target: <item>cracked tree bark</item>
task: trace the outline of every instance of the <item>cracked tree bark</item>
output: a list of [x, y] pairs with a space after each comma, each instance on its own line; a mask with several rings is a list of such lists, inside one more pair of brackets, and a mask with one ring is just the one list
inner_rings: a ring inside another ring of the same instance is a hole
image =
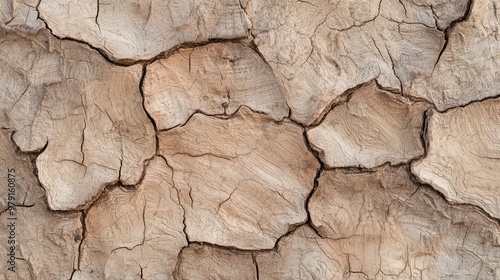
[[122, 279], [279, 279], [500, 279], [500, 205], [499, 201], [500, 139], [499, 0], [298, 0], [192, 0], [188, 1], [48, 0], [0, 0], [0, 221], [0, 279], [62, 279], [81, 280]]

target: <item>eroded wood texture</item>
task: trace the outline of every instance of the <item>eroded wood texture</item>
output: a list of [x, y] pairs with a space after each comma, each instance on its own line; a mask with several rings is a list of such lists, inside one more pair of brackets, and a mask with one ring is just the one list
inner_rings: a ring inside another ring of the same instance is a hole
[[294, 120], [306, 124], [314, 123], [335, 99], [347, 90], [374, 79], [383, 87], [395, 90], [407, 90], [415, 78], [424, 75], [430, 75], [445, 43], [444, 29], [453, 21], [463, 17], [467, 8], [467, 0], [449, 2], [439, 1], [407, 1], [385, 0], [376, 1], [340, 0], [287, 1], [253, 0], [248, 3], [247, 9], [251, 20], [256, 44], [273, 69], [284, 90]]
[[201, 47], [182, 50], [168, 58], [156, 61], [148, 66], [143, 88], [145, 99], [145, 107], [154, 120], [159, 130], [168, 129], [185, 123], [192, 114], [198, 111], [210, 115], [232, 115], [242, 106], [246, 106], [256, 111], [262, 112], [277, 120], [281, 120], [289, 114], [284, 97], [271, 69], [253, 49], [236, 43], [217, 43]]
[[177, 279], [182, 280], [211, 279], [230, 279], [253, 280], [258, 280], [257, 275], [256, 264], [253, 259], [251, 252], [245, 252], [194, 243], [187, 247], [185, 247], [179, 257], [179, 265], [177, 273]]
[[[388, 279], [500, 279], [500, 151], [499, 0], [175, 0], [163, 1], [123, 0], [0, 0], [0, 279], [141, 280], [270, 279]], [[8, 186], [15, 172], [15, 189]]]
[[39, 19], [38, 15], [37, 6], [40, 0], [0, 0], [0, 26], [2, 29], [6, 29], [29, 32], [30, 33], [35, 33], [41, 29], [42, 29], [46, 26], [43, 21]]
[[464, 105], [477, 100], [499, 95], [500, 70], [499, 72], [500, 41], [498, 33], [500, 8], [500, 3], [496, 0], [485, 0], [483, 1], [473, 1], [471, 10], [467, 20], [459, 23], [451, 30], [447, 46], [442, 52], [431, 73], [416, 78], [409, 90], [410, 95], [425, 98], [435, 104], [438, 110], [442, 111], [454, 107]]
[[420, 187], [411, 181], [405, 167], [395, 168], [386, 166], [374, 172], [366, 173], [352, 173], [340, 170], [323, 172], [319, 179], [319, 185], [313, 195], [309, 204], [311, 220], [321, 237], [308, 226], [302, 226], [292, 234], [283, 238], [278, 245], [278, 251], [258, 253], [256, 259], [259, 269], [260, 279], [495, 279], [498, 275], [498, 262], [500, 258], [499, 239], [500, 227], [477, 208], [466, 206], [451, 206], [434, 191], [424, 187]]
[[112, 59], [125, 62], [133, 60], [149, 59], [182, 43], [205, 41], [209, 39], [227, 39], [245, 37], [247, 32], [247, 24], [244, 13], [238, 0], [146, 1], [93, 0], [73, 1], [65, 1], [41, 0], [39, 6], [40, 16], [58, 37], [68, 37], [87, 42], [91, 45], [102, 50]]
[[128, 190], [118, 187], [105, 194], [91, 209], [86, 216], [86, 235], [82, 245], [82, 252], [79, 269], [75, 274], [75, 279], [171, 279], [177, 260], [177, 256], [182, 248], [188, 244], [183, 231], [184, 225], [184, 212], [179, 203], [178, 194], [172, 179], [172, 171], [163, 158], [155, 157], [148, 164], [143, 180], [136, 190]]
[[186, 230], [189, 240], [247, 249], [269, 249], [274, 247], [276, 240], [288, 230], [291, 225], [306, 222], [307, 214], [304, 208], [305, 201], [314, 184], [314, 178], [319, 167], [319, 163], [305, 145], [302, 128], [288, 121], [278, 124], [263, 115], [255, 113], [244, 107], [234, 115], [226, 119], [221, 119], [200, 114], [195, 114], [186, 125], [159, 134], [160, 154], [166, 158], [174, 173], [174, 184], [179, 190], [181, 203], [186, 211]]
[[139, 86], [142, 71], [140, 66], [122, 67], [111, 65], [98, 53], [81, 44], [67, 41], [60, 41], [45, 32], [41, 32], [32, 37], [26, 37], [13, 32], [2, 31], [0, 47], [2, 73], [0, 75], [1, 82], [9, 86], [2, 88], [2, 127], [11, 127], [16, 130], [13, 139], [23, 152], [41, 152], [36, 161], [40, 181], [47, 192], [48, 203], [51, 209], [60, 210], [80, 209], [86, 206], [99, 192], [105, 185], [120, 181], [124, 184], [136, 184], [141, 178], [144, 160], [153, 156], [155, 149], [155, 139], [153, 126], [143, 110]]
[[495, 218], [500, 218], [500, 203], [498, 199], [500, 192], [499, 184], [500, 176], [500, 98], [472, 104], [464, 108], [457, 108], [444, 113], [439, 113], [435, 111], [430, 112], [428, 129], [427, 133], [428, 151], [425, 157], [413, 164], [412, 168], [413, 172], [420, 180], [431, 185], [442, 193], [451, 201], [457, 203], [466, 203], [480, 206]]
[[[0, 162], [2, 186], [0, 193], [2, 200], [0, 204], [0, 217], [2, 225], [0, 229], [0, 260], [2, 264], [0, 279], [69, 279], [77, 265], [78, 249], [82, 236], [81, 213], [75, 213], [53, 212], [48, 209], [43, 189], [38, 183], [32, 167], [31, 156], [23, 155], [16, 151], [10, 139], [11, 132], [3, 130], [0, 133]], [[11, 253], [15, 256], [15, 271], [10, 271]], [[8, 178], [14, 179], [15, 186], [13, 191], [8, 188]], [[16, 248], [10, 251], [11, 246]], [[7, 199], [12, 196], [14, 200]], [[10, 207], [13, 203], [16, 207]]]
[[314, 149], [318, 151], [323, 162], [329, 167], [360, 167], [371, 168], [387, 162], [397, 164], [405, 162], [422, 155], [424, 151], [420, 138], [423, 125], [423, 112], [429, 106], [421, 102], [410, 102], [397, 95], [379, 90], [374, 84], [355, 92], [347, 102], [332, 109], [319, 126], [311, 129], [307, 132], [307, 136]]

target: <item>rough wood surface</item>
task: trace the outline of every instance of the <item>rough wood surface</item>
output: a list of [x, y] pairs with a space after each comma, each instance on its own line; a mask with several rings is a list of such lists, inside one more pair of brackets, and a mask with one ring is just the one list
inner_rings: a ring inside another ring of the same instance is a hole
[[154, 120], [159, 130], [168, 129], [185, 123], [194, 112], [202, 112], [209, 115], [232, 115], [242, 106], [247, 106], [253, 110], [265, 113], [276, 120], [281, 120], [289, 114], [284, 97], [271, 69], [256, 52], [250, 48], [234, 43], [225, 44], [217, 43], [191, 49], [184, 49], [166, 59], [158, 60], [148, 66], [143, 89], [145, 98], [145, 107]]
[[500, 218], [500, 202], [498, 201], [500, 176], [500, 99], [494, 99], [478, 103], [472, 104], [464, 108], [457, 108], [442, 114], [432, 110], [429, 116], [429, 122], [427, 134], [428, 150], [426, 156], [413, 164], [412, 168], [413, 172], [420, 180], [431, 185], [442, 193], [451, 201], [457, 203], [466, 203], [480, 206], [495, 218]]
[[476, 207], [464, 206], [451, 206], [435, 192], [427, 188], [421, 187], [411, 181], [407, 172], [403, 167], [395, 168], [385, 166], [375, 172], [365, 173], [352, 173], [340, 170], [323, 172], [319, 180], [319, 185], [308, 204], [312, 223], [320, 235], [307, 226], [302, 226], [292, 234], [280, 240], [277, 251], [258, 253], [256, 259], [259, 269], [260, 279], [494, 279], [498, 277], [499, 245], [500, 227]]
[[119, 187], [115, 188], [105, 195], [88, 213], [85, 218], [86, 228], [85, 239], [82, 244], [82, 251], [78, 269], [75, 275], [75, 279], [137, 279], [141, 277], [145, 279], [171, 279], [177, 261], [177, 257], [182, 247], [187, 245], [186, 238], [183, 231], [184, 212], [179, 203], [177, 191], [172, 180], [172, 171], [162, 158], [155, 157], [148, 164], [143, 180], [136, 190], [127, 190]]
[[172, 168], [174, 184], [179, 190], [181, 203], [186, 211], [186, 230], [189, 240], [247, 249], [268, 249], [273, 248], [277, 239], [288, 231], [291, 225], [302, 223], [308, 218], [304, 207], [305, 201], [314, 184], [314, 178], [319, 167], [318, 163], [303, 141], [303, 130], [299, 126], [287, 121], [277, 124], [267, 117], [254, 113], [244, 107], [228, 119], [220, 119], [196, 113], [185, 126], [159, 133], [160, 151]]
[[180, 0], [168, 1], [132, 1], [102, 0], [64, 1], [40, 0], [39, 8], [40, 16], [57, 37], [67, 37], [87, 42], [91, 45], [102, 50], [112, 59], [122, 61], [149, 59], [182, 43], [205, 41], [211, 39], [227, 39], [245, 37], [247, 32], [247, 25], [243, 11], [238, 0], [198, 0], [184, 1]]
[[[11, 132], [2, 130], [0, 134], [0, 167], [2, 171], [0, 176], [3, 186], [0, 190], [0, 194], [3, 198], [0, 204], [0, 217], [2, 224], [0, 231], [0, 244], [2, 269], [0, 271], [0, 279], [69, 279], [77, 265], [78, 251], [82, 235], [81, 213], [52, 212], [48, 209], [43, 189], [39, 184], [33, 169], [31, 156], [19, 154], [10, 140]], [[16, 182], [14, 201], [9, 200], [8, 178], [13, 178], [7, 174], [15, 174]], [[7, 269], [7, 264], [11, 261], [10, 246], [17, 246], [14, 251], [18, 269], [14, 272]], [[13, 210], [9, 202], [17, 204]]]
[[213, 279], [230, 279], [253, 280], [258, 280], [256, 268], [251, 252], [243, 252], [236, 250], [229, 250], [207, 245], [201, 245], [193, 242], [189, 247], [184, 248], [179, 257], [179, 267], [177, 273], [178, 280]]
[[[141, 66], [120, 67], [110, 64], [98, 53], [81, 44], [65, 41], [60, 41], [42, 31], [33, 38], [27, 38], [12, 32], [4, 31], [0, 42], [1, 66], [4, 70], [1, 75], [2, 82], [11, 86], [2, 90], [6, 97], [2, 105], [5, 126], [10, 126], [16, 129], [13, 139], [22, 151], [43, 151], [37, 158], [37, 165], [40, 181], [47, 192], [48, 204], [52, 209], [61, 210], [81, 209], [89, 203], [105, 185], [120, 181], [124, 184], [136, 184], [142, 176], [144, 160], [153, 156], [155, 149], [154, 128], [143, 110], [139, 87], [141, 72]], [[28, 59], [23, 59], [27, 53], [31, 54]]]
[[447, 45], [440, 55], [431, 73], [417, 77], [409, 90], [410, 95], [424, 98], [435, 104], [438, 110], [442, 111], [453, 107], [465, 105], [471, 102], [498, 95], [500, 94], [498, 85], [500, 78], [499, 63], [500, 49], [500, 39], [498, 34], [500, 7], [498, 0], [485, 0], [483, 1], [474, 1], [470, 14], [466, 21], [457, 23], [450, 33]]
[[414, 103], [406, 100], [397, 95], [378, 90], [374, 84], [355, 92], [347, 102], [332, 109], [318, 127], [313, 128], [307, 132], [307, 136], [313, 148], [318, 151], [323, 162], [329, 167], [348, 167], [356, 166], [370, 168], [389, 162], [393, 164], [399, 164], [417, 157], [423, 155], [424, 151], [420, 139], [423, 123], [423, 112], [429, 106], [420, 102]]
[[455, 1], [448, 3], [439, 0], [426, 2], [385, 0], [375, 1], [341, 0], [331, 1], [323, 0], [301, 1], [287, 0], [278, 2], [271, 0], [254, 0], [249, 2], [247, 9], [253, 24], [252, 29], [257, 46], [276, 73], [278, 79], [282, 85], [294, 120], [306, 124], [315, 122], [335, 99], [347, 90], [374, 79], [383, 87], [397, 90], [409, 88], [414, 78], [431, 73], [445, 43], [445, 36], [442, 30], [465, 14], [467, 6], [466, 0]]
[[113, 280], [356, 279], [454, 279], [500, 279], [500, 133], [499, 0], [167, 0], [0, 0], [0, 280]]

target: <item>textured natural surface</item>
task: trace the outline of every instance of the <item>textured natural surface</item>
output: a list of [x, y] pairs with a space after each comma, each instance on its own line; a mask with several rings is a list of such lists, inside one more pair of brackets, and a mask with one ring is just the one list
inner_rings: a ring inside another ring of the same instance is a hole
[[500, 3], [496, 0], [485, 0], [483, 1], [474, 1], [468, 20], [457, 25], [450, 34], [447, 45], [437, 61], [432, 72], [417, 78], [411, 86], [409, 93], [415, 96], [424, 98], [434, 103], [438, 110], [444, 110], [454, 107], [464, 105], [476, 100], [499, 95], [499, 89], [498, 82], [500, 78], [500, 71], [498, 71], [500, 64], [499, 58], [500, 54], [500, 38], [498, 32], [499, 25]]
[[192, 114], [198, 111], [210, 115], [230, 115], [234, 113], [242, 106], [246, 106], [256, 111], [263, 112], [276, 120], [281, 120], [289, 114], [284, 97], [271, 69], [254, 50], [236, 43], [223, 44], [217, 43], [201, 47], [181, 50], [167, 59], [157, 61], [148, 66], [144, 85], [145, 107], [156, 123], [158, 129], [168, 129], [185, 123]]
[[302, 226], [291, 235], [280, 240], [277, 251], [258, 254], [256, 260], [259, 265], [259, 275], [261, 279], [456, 279], [496, 279], [498, 272], [500, 226], [475, 208], [468, 206], [451, 206], [435, 192], [427, 188], [419, 187], [409, 179], [408, 173], [402, 168], [392, 168], [386, 166], [373, 173], [353, 173], [345, 171], [327, 171], [321, 174], [318, 188], [314, 193], [309, 203], [312, 224], [320, 235], [307, 226]]
[[242, 107], [235, 115], [227, 119], [220, 119], [198, 114], [194, 115], [186, 125], [169, 131], [160, 133], [159, 138], [160, 145], [159, 150], [172, 168], [174, 184], [179, 191], [180, 201], [186, 212], [186, 232], [190, 241], [206, 242], [245, 249], [271, 249], [279, 237], [287, 232], [291, 225], [306, 222], [307, 214], [304, 208], [306, 198], [313, 187], [315, 177], [319, 164], [304, 143], [302, 127], [288, 121], [278, 124], [266, 117]]
[[66, 1], [40, 0], [39, 9], [41, 17], [56, 36], [81, 40], [87, 42], [91, 45], [102, 50], [113, 59], [126, 61], [151, 58], [182, 43], [204, 41], [211, 39], [227, 39], [245, 37], [247, 32], [247, 25], [243, 11], [238, 0], [198, 0], [184, 1], [180, 0], [168, 1], [125, 1], [109, 0], [97, 1], [93, 0], [73, 1]]
[[[10, 246], [17, 246], [16, 254], [18, 266], [17, 271], [9, 271], [6, 266], [2, 267], [0, 279], [69, 279], [77, 265], [76, 261], [78, 257], [78, 248], [82, 239], [81, 213], [52, 212], [48, 209], [43, 189], [38, 183], [32, 168], [31, 156], [23, 155], [16, 151], [13, 144], [10, 140], [11, 132], [3, 130], [0, 133], [0, 167], [3, 171], [0, 177], [5, 184], [0, 193], [3, 199], [0, 205], [0, 218], [2, 222], [2, 228], [0, 232], [0, 248], [2, 252], [0, 260], [4, 266], [10, 261]], [[17, 186], [13, 201], [9, 200], [8, 178], [13, 178], [7, 174], [14, 174], [17, 180]], [[14, 211], [10, 207], [13, 202], [17, 205]], [[17, 244], [12, 243], [13, 239]]]
[[453, 109], [445, 113], [431, 112], [427, 133], [428, 149], [427, 155], [412, 165], [413, 171], [418, 178], [424, 182], [430, 184], [445, 195], [449, 200], [459, 203], [467, 203], [480, 206], [493, 216], [500, 219], [500, 190], [499, 186], [500, 178], [500, 99], [493, 99], [479, 103], [475, 103], [463, 108]]
[[404, 100], [401, 96], [382, 91], [372, 85], [355, 93], [347, 102], [332, 109], [320, 125], [308, 131], [307, 136], [313, 148], [318, 151], [322, 160], [329, 167], [342, 167], [357, 166], [371, 168], [387, 162], [395, 164], [401, 163], [422, 155], [424, 151], [419, 136], [422, 130], [423, 120], [423, 112], [428, 106], [421, 102], [415, 103]]
[[176, 275], [178, 279], [230, 279], [253, 280], [257, 280], [257, 268], [252, 257], [252, 253], [248, 252], [241, 252], [237, 250], [231, 250], [223, 249], [207, 245], [201, 245], [193, 242], [189, 247], [184, 248], [179, 257], [179, 267]]
[[0, 0], [0, 279], [141, 280], [228, 280], [421, 279], [425, 280], [500, 279], [500, 133], [499, 0], [162, 0]]
[[324, 0], [301, 1], [287, 0], [278, 2], [271, 0], [251, 0], [247, 6], [253, 26], [253, 32], [257, 46], [276, 73], [277, 78], [283, 86], [287, 100], [292, 112], [292, 118], [304, 124], [310, 124], [317, 120], [337, 97], [347, 90], [374, 79], [382, 86], [391, 89], [407, 89], [416, 77], [430, 74], [445, 42], [444, 29], [453, 21], [465, 15], [467, 4], [465, 0], [454, 1], [450, 4], [443, 1], [408, 1], [382, 0], [378, 1], [336, 0], [332, 1]]
[[132, 191], [117, 187], [102, 197], [87, 214], [85, 220], [87, 229], [78, 266], [79, 271], [75, 273], [75, 279], [135, 279], [141, 276], [147, 279], [172, 279], [172, 273], [177, 261], [177, 256], [183, 246], [187, 245], [183, 229], [183, 211], [179, 203], [177, 192], [172, 181], [172, 171], [162, 158], [155, 157], [148, 164], [143, 180], [136, 190]]
[[57, 210], [70, 210], [85, 207], [104, 185], [119, 181], [130, 185], [135, 184], [140, 180], [145, 159], [152, 157], [155, 150], [154, 129], [141, 106], [142, 100], [138, 88], [141, 75], [141, 66], [120, 67], [110, 64], [98, 53], [83, 45], [72, 42], [60, 41], [45, 32], [29, 39], [12, 32], [4, 31], [0, 42], [1, 66], [4, 70], [1, 77], [2, 84], [9, 84], [8, 88], [1, 88], [5, 100], [1, 106], [9, 119], [2, 121], [16, 129], [13, 139], [22, 151], [44, 151], [36, 158], [40, 181], [46, 189], [49, 206]]

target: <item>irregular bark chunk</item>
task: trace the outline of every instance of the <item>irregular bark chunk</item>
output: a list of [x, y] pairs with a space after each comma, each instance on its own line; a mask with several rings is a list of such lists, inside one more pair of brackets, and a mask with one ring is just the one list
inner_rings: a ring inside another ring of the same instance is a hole
[[500, 228], [498, 224], [473, 207], [465, 206], [451, 206], [434, 191], [428, 188], [420, 188], [411, 181], [405, 169], [386, 166], [373, 173], [350, 173], [346, 171], [325, 171], [320, 177], [318, 186], [309, 203], [312, 222], [323, 238], [318, 236], [305, 225], [292, 234], [280, 240], [277, 252], [259, 252], [256, 257], [260, 279], [335, 279], [342, 275], [344, 279], [490, 279], [498, 275], [498, 263], [500, 259], [500, 248], [498, 242], [500, 235]]
[[144, 160], [151, 157], [155, 151], [154, 129], [142, 107], [142, 100], [139, 90], [139, 82], [142, 71], [140, 66], [118, 67], [109, 63], [96, 52], [78, 43], [57, 40], [43, 32], [29, 38], [10, 32], [3, 32], [0, 47], [1, 66], [4, 70], [0, 77], [4, 81], [8, 81], [9, 87], [0, 89], [7, 102], [1, 105], [4, 112], [2, 122], [16, 130], [13, 138], [22, 151], [44, 151], [36, 158], [40, 181], [46, 190], [50, 208], [57, 210], [66, 210], [83, 208], [99, 191], [104, 185], [119, 181], [125, 184], [134, 184], [138, 182], [142, 174]]
[[500, 63], [498, 59], [500, 55], [500, 43], [498, 33], [499, 20], [497, 15], [500, 11], [500, 3], [496, 0], [486, 0], [484, 1], [474, 1], [470, 15], [466, 21], [458, 23], [452, 30], [445, 49], [436, 62], [434, 69], [431, 73], [416, 78], [411, 87], [409, 93], [415, 96], [424, 98], [434, 103], [438, 110], [442, 111], [450, 108], [467, 104], [475, 100], [479, 100], [500, 94], [498, 87], [500, 80]]
[[252, 253], [214, 247], [212, 246], [191, 243], [188, 247], [184, 248], [179, 256], [180, 260], [180, 264], [177, 272], [178, 276], [176, 279], [183, 280], [221, 279], [222, 280], [238, 279], [245, 280], [257, 280], [256, 268], [253, 262]]
[[240, 106], [244, 105], [256, 111], [263, 112], [278, 121], [288, 115], [288, 110], [284, 97], [271, 69], [256, 52], [248, 47], [233, 43], [222, 44], [218, 43], [191, 49], [183, 49], [169, 58], [156, 61], [148, 66], [144, 85], [145, 105], [146, 109], [153, 118], [159, 129], [167, 129], [185, 123], [194, 112], [199, 111], [212, 115], [217, 114], [232, 114], [237, 111]]
[[186, 230], [190, 241], [207, 242], [224, 246], [231, 246], [243, 249], [256, 249], [273, 248], [276, 240], [287, 231], [290, 225], [304, 222], [307, 216], [304, 206], [304, 202], [313, 185], [314, 178], [319, 165], [304, 143], [303, 130], [298, 126], [288, 121], [278, 124], [263, 115], [256, 114], [244, 107], [226, 120], [199, 114], [195, 114], [185, 126], [172, 129], [159, 135], [160, 151], [173, 169], [175, 186], [179, 189], [181, 202], [186, 212]]
[[99, 0], [64, 1], [42, 0], [39, 7], [41, 16], [56, 35], [62, 37], [68, 37], [84, 41], [95, 47], [104, 50], [113, 60], [134, 60], [149, 59], [182, 43], [205, 41], [211, 39], [226, 39], [242, 37], [246, 37], [247, 29], [245, 15], [239, 4], [238, 0], [197, 0], [185, 1], [181, 0], [165, 1], [133, 1]]
[[86, 217], [86, 225], [87, 229], [85, 239], [82, 245], [82, 257], [79, 269], [75, 274], [75, 279], [137, 279], [141, 278], [148, 279], [173, 279], [172, 274], [177, 261], [177, 256], [181, 250], [187, 243], [183, 230], [183, 210], [179, 204], [177, 191], [173, 186], [172, 171], [162, 158], [155, 157], [149, 163], [143, 180], [136, 190], [128, 191], [121, 188], [115, 188], [103, 197], [91, 208]]
[[421, 180], [430, 184], [445, 195], [448, 200], [457, 203], [467, 203], [477, 205], [483, 208], [494, 217], [500, 218], [500, 203], [498, 199], [500, 192], [499, 184], [500, 178], [500, 98], [469, 105], [463, 108], [457, 108], [442, 114], [435, 111], [431, 111], [427, 134], [428, 148], [427, 155], [412, 166], [413, 173]]
[[311, 144], [320, 154], [321, 159], [325, 162], [328, 167], [342, 167], [357, 166], [371, 168], [387, 162], [394, 164], [402, 163], [423, 154], [423, 149], [420, 138], [423, 122], [423, 112], [428, 106], [421, 102], [413, 103], [393, 94], [378, 90], [374, 84], [360, 90], [352, 95], [348, 102], [333, 108], [319, 126], [308, 131], [307, 135]]
[[[249, 2], [248, 10], [253, 26], [253, 32], [257, 46], [274, 70], [283, 88], [293, 119], [304, 124], [313, 124], [337, 97], [347, 90], [374, 79], [385, 88], [396, 89], [408, 89], [414, 78], [424, 74], [430, 74], [444, 42], [444, 34], [436, 28], [436, 23], [441, 26], [461, 17], [466, 11], [466, 0], [455, 1], [452, 5], [444, 5], [441, 0], [404, 6], [398, 2], [386, 0], [376, 1], [359, 1], [355, 0], [339, 1], [316, 0], [308, 1], [285, 1], [255, 0]], [[455, 7], [448, 10], [449, 6]]]

